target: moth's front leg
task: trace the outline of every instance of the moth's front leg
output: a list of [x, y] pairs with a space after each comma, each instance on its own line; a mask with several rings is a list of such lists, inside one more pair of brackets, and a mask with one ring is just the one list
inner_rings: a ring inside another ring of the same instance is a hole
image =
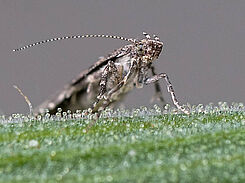
[[[163, 94], [161, 90], [161, 88], [159, 82], [160, 81], [156, 81], [155, 83], [154, 81], [155, 91], [155, 95], [153, 96], [153, 100], [156, 99], [160, 100], [161, 104], [164, 106], [166, 105], [166, 101], [164, 99]], [[151, 66], [152, 75], [154, 76], [157, 75], [155, 71], [155, 67], [153, 66]]]
[[149, 78], [146, 78], [144, 82], [144, 84], [147, 84], [154, 83], [161, 79], [165, 79], [167, 86], [168, 91], [170, 94], [173, 102], [176, 107], [183, 112], [187, 114], [189, 114], [189, 110], [188, 112], [183, 106], [179, 105], [179, 103], [175, 94], [175, 92], [171, 83], [169, 79], [169, 78], [166, 73], [162, 73], [157, 75], [156, 75]]

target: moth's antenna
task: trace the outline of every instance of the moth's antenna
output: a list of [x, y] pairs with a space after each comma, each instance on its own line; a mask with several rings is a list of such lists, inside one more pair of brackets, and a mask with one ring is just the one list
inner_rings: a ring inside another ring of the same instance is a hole
[[42, 44], [46, 43], [51, 42], [62, 40], [69, 39], [86, 38], [105, 38], [118, 39], [126, 41], [133, 43], [137, 42], [136, 41], [135, 39], [130, 38], [126, 38], [118, 36], [112, 35], [95, 35], [91, 34], [89, 35], [81, 35], [67, 36], [55, 38], [53, 38], [41, 41], [21, 47], [13, 50], [14, 52], [24, 50], [31, 47]]

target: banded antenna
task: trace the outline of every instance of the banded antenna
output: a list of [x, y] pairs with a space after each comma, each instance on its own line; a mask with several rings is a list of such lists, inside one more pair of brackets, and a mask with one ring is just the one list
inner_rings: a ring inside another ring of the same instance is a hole
[[35, 46], [42, 44], [49, 43], [47, 42], [52, 42], [61, 40], [70, 39], [87, 38], [105, 38], [118, 39], [126, 41], [133, 43], [138, 42], [134, 39], [130, 38], [126, 38], [118, 36], [112, 35], [97, 35], [90, 34], [86, 35], [81, 35], [67, 36], [55, 38], [51, 38], [51, 39], [44, 40], [27, 45], [13, 50], [14, 52], [19, 51], [21, 51], [29, 48]]

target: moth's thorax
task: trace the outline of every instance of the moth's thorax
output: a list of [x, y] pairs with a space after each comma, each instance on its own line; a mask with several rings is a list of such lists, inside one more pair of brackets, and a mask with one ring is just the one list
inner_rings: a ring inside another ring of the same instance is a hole
[[135, 44], [135, 50], [138, 58], [141, 58], [142, 61], [145, 62], [149, 63], [153, 61], [158, 58], [162, 50], [163, 46], [163, 42], [158, 41], [156, 40], [148, 39], [144, 39], [137, 42]]

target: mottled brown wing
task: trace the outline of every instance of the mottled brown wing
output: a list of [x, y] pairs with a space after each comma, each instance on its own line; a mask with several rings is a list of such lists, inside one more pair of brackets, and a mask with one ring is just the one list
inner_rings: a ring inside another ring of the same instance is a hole
[[[121, 48], [108, 55], [108, 57], [103, 57], [101, 58], [94, 64], [88, 69], [83, 71], [74, 79], [69, 84], [65, 85], [63, 89], [58, 91], [51, 97], [45, 101], [40, 105], [34, 109], [34, 114], [39, 114], [45, 112], [44, 109], [48, 109], [49, 113], [53, 114], [56, 113], [58, 108], [62, 108], [64, 112], [65, 111], [68, 110], [67, 106], [70, 106], [71, 101], [71, 97], [74, 93], [78, 93], [80, 94], [87, 91], [87, 83], [84, 82], [85, 78], [89, 77], [87, 76], [91, 74], [92, 74], [101, 68], [108, 63], [109, 59], [110, 60], [114, 61], [121, 57], [130, 52], [130, 45], [126, 46]], [[78, 108], [82, 110], [85, 109], [82, 105]]]
[[130, 52], [131, 46], [133, 45], [129, 45], [125, 46], [116, 50], [110, 54], [106, 57], [100, 57], [100, 59], [88, 69], [80, 73], [76, 78], [72, 80], [71, 85], [75, 85], [80, 82], [86, 77], [90, 74], [107, 64], [109, 60], [111, 60], [113, 61], [125, 55]]

